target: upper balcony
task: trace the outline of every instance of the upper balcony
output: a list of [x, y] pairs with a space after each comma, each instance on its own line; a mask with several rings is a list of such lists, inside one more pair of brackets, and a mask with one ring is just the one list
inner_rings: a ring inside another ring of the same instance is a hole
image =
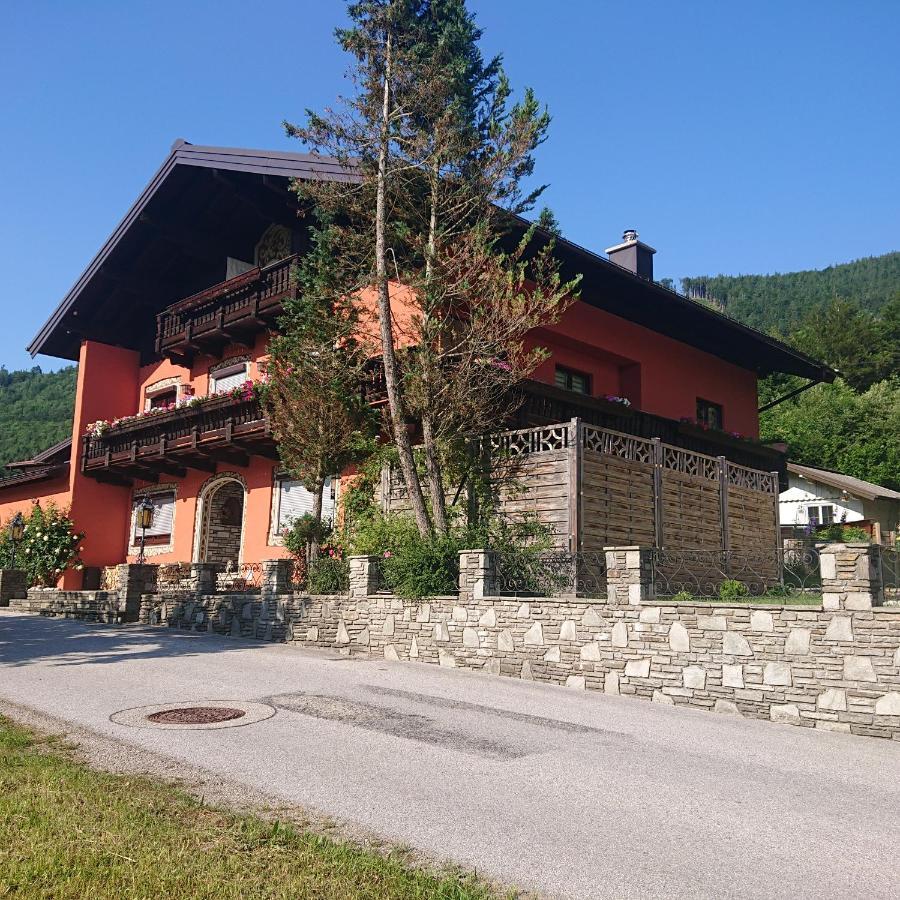
[[255, 335], [260, 329], [272, 325], [281, 312], [284, 302], [295, 288], [291, 272], [297, 260], [296, 254], [263, 267], [257, 267], [177, 302], [157, 315], [156, 353], [187, 365], [199, 351], [219, 356], [226, 345], [233, 344], [251, 346]]
[[218, 462], [245, 467], [253, 455], [275, 460], [279, 459], [267, 419], [258, 397], [237, 397], [225, 395], [205, 400], [201, 404], [131, 418], [123, 422], [105, 424], [101, 432], [83, 436], [81, 468], [84, 473], [102, 481], [118, 484], [130, 484], [135, 479], [157, 483], [161, 474], [182, 478], [189, 468], [214, 473]]

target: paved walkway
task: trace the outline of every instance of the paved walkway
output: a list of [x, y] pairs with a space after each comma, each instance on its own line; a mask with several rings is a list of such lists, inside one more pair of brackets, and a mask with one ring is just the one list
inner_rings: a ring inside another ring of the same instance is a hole
[[[0, 697], [186, 763], [202, 765], [221, 776], [518, 885], [559, 897], [900, 897], [900, 744], [824, 733], [428, 666], [338, 657], [331, 653], [167, 631], [85, 625], [0, 612]], [[133, 728], [109, 721], [113, 713], [143, 705], [203, 699], [264, 702], [276, 706], [275, 716], [243, 727], [188, 731]]]

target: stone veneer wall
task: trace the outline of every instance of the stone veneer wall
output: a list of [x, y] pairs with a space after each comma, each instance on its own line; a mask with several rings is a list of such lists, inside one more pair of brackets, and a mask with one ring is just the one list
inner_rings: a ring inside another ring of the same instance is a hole
[[[240, 560], [244, 495], [243, 485], [235, 481], [226, 481], [210, 495], [203, 539], [204, 561], [224, 566], [229, 562], [236, 568]], [[239, 511], [236, 521], [230, 521], [226, 515], [226, 505], [230, 505], [233, 511]]]
[[743, 605], [632, 603], [561, 599], [439, 598], [423, 604], [383, 596], [306, 599], [298, 607], [291, 629], [295, 642], [375, 654], [391, 660], [413, 660], [622, 695], [829, 730], [900, 739], [900, 609], [853, 611]]
[[10, 608], [16, 611], [52, 617], [68, 618], [91, 622], [118, 623], [122, 621], [119, 594], [114, 591], [64, 591], [48, 588], [30, 588], [25, 598], [18, 598], [10, 600]]

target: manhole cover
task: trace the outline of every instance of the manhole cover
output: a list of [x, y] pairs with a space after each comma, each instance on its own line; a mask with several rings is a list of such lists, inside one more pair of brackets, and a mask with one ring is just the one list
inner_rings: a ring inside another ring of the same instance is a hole
[[272, 705], [253, 701], [233, 700], [193, 700], [158, 704], [122, 710], [110, 716], [111, 721], [117, 724], [140, 728], [193, 730], [202, 729], [221, 729], [255, 724], [275, 715], [276, 710]]
[[230, 721], [245, 716], [245, 712], [240, 709], [225, 707], [195, 706], [197, 707], [176, 708], [159, 711], [146, 716], [147, 720], [157, 724], [191, 725], [208, 724]]

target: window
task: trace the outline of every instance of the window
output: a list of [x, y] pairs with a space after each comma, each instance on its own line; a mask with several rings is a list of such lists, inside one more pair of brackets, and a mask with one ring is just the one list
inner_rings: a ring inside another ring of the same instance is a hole
[[834, 506], [831, 504], [824, 504], [820, 505], [812, 505], [807, 507], [807, 514], [809, 524], [814, 527], [828, 526], [834, 523]]
[[[152, 524], [146, 531], [145, 545], [149, 546], [171, 544], [175, 503], [175, 491], [166, 491], [148, 495], [148, 498], [153, 505], [154, 509]], [[137, 507], [142, 502], [144, 494], [133, 497], [132, 527], [133, 545], [139, 545], [141, 537], [141, 530], [137, 525]]]
[[235, 365], [220, 369], [210, 376], [210, 393], [215, 394], [226, 393], [243, 384], [247, 379], [247, 362], [242, 362]]
[[579, 372], [557, 365], [555, 373], [555, 385], [560, 388], [582, 394], [588, 395], [591, 393], [590, 386], [590, 376], [584, 373]]
[[156, 393], [148, 397], [148, 405], [150, 409], [163, 408], [174, 405], [177, 398], [177, 388], [172, 388], [167, 390]]
[[[313, 507], [313, 494], [298, 481], [289, 479], [285, 477], [278, 477], [276, 484], [276, 494], [277, 512], [275, 517], [277, 534], [288, 528], [293, 520], [311, 512]], [[334, 486], [332, 479], [326, 479], [323, 491], [322, 514], [323, 518], [333, 519], [335, 505]]]
[[712, 429], [722, 430], [724, 421], [723, 418], [723, 407], [719, 404], [698, 398], [696, 404], [696, 419], [699, 424]]

